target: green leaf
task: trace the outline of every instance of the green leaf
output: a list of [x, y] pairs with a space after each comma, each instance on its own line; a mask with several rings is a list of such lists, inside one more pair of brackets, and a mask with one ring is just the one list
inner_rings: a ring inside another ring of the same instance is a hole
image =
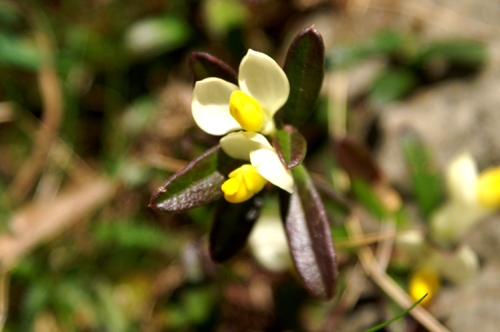
[[359, 178], [371, 183], [376, 183], [382, 179], [382, 174], [368, 148], [360, 142], [350, 138], [342, 138], [344, 139], [334, 141], [332, 147], [335, 158], [340, 166], [348, 173], [351, 179]]
[[284, 191], [280, 194], [281, 210], [292, 258], [296, 271], [307, 289], [313, 296], [325, 300], [331, 299], [335, 293], [337, 282], [337, 263], [330, 228], [322, 201], [307, 171], [302, 164], [292, 170], [295, 182], [294, 191], [291, 195]]
[[139, 56], [152, 56], [164, 53], [184, 46], [189, 40], [191, 33], [191, 26], [184, 20], [174, 16], [165, 16], [167, 17], [148, 18], [137, 22], [131, 25], [126, 32], [125, 37], [125, 45], [132, 54]]
[[275, 134], [272, 139], [272, 143], [279, 157], [285, 168], [290, 169], [294, 168], [301, 164], [306, 155], [307, 145], [305, 138], [301, 135], [299, 131], [292, 126], [288, 125], [281, 129], [277, 130]]
[[411, 177], [413, 187], [413, 191], [418, 205], [424, 216], [427, 217], [440, 205], [444, 197], [444, 192], [441, 178], [426, 149], [416, 135], [412, 133], [409, 133], [404, 136], [402, 141], [405, 159], [408, 166]]
[[99, 242], [106, 244], [117, 244], [122, 247], [129, 248], [149, 250], [163, 250], [173, 254], [177, 254], [177, 248], [181, 246], [180, 239], [164, 232], [155, 227], [151, 226], [146, 223], [140, 223], [127, 221], [110, 223], [106, 222], [99, 222], [93, 230], [93, 234]]
[[354, 178], [351, 182], [351, 189], [353, 193], [356, 197], [362, 204], [366, 208], [378, 218], [380, 219], [388, 216], [388, 212], [382, 203], [373, 191], [371, 186], [367, 182], [362, 179]]
[[0, 66], [9, 67], [11, 66], [19, 68], [33, 71], [37, 70], [40, 64], [40, 54], [34, 42], [24, 41], [18, 37], [16, 37], [0, 32]]
[[169, 178], [152, 196], [151, 201], [149, 206], [158, 211], [163, 212], [180, 212], [215, 201], [223, 195], [221, 186], [230, 172], [243, 163], [227, 156], [221, 149], [219, 144], [195, 159], [187, 166]]
[[307, 119], [312, 113], [322, 85], [324, 76], [324, 46], [322, 37], [316, 29], [312, 26], [299, 33], [291, 45], [288, 51], [284, 66], [284, 70], [288, 78], [290, 85], [290, 94], [286, 103], [278, 115], [283, 122], [297, 127]]
[[244, 202], [235, 204], [227, 202], [225, 199], [220, 202], [217, 209], [210, 235], [210, 253], [214, 261], [222, 262], [234, 256], [238, 251], [242, 249], [255, 222], [259, 216], [262, 205], [262, 197], [258, 195]]
[[417, 79], [415, 75], [411, 70], [402, 67], [387, 70], [381, 73], [376, 79], [372, 87], [370, 98], [376, 104], [384, 103], [400, 99], [407, 96], [417, 84]]
[[418, 305], [428, 294], [426, 294], [416, 302], [409, 308], [399, 314], [391, 319], [377, 326], [363, 332], [374, 332], [379, 330], [393, 322], [397, 320], [408, 313]]
[[208, 31], [217, 36], [221, 37], [225, 35], [231, 30], [243, 26], [250, 16], [249, 10], [247, 4], [239, 0], [205, 0], [203, 8], [204, 10], [206, 27]]
[[198, 81], [210, 77], [216, 77], [238, 85], [238, 76], [236, 71], [224, 62], [213, 56], [207, 53], [199, 52], [192, 52], [189, 63], [191, 71], [195, 81]]
[[418, 57], [419, 61], [423, 62], [440, 60], [452, 63], [461, 64], [465, 66], [480, 67], [486, 63], [487, 55], [487, 51], [485, 45], [474, 41], [464, 40], [449, 40], [445, 41], [441, 41], [432, 43], [421, 52]]

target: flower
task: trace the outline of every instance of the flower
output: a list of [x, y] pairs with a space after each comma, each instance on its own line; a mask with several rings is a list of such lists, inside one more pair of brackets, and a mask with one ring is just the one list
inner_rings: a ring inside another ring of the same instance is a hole
[[452, 246], [474, 225], [488, 215], [492, 213], [500, 207], [500, 168], [498, 167], [489, 169], [481, 173], [478, 172], [476, 162], [470, 154], [465, 153], [460, 155], [451, 162], [447, 170], [446, 181], [449, 197], [448, 201], [442, 206], [431, 216], [430, 225], [430, 236], [437, 243], [443, 246], [448, 247]]
[[192, 114], [197, 125], [206, 132], [213, 135], [224, 135], [230, 132], [243, 129], [249, 131], [260, 132], [267, 135], [275, 131], [273, 116], [285, 103], [289, 97], [290, 87], [286, 74], [274, 60], [265, 54], [251, 50], [250, 49], [240, 63], [238, 81], [239, 87], [222, 79], [211, 77], [197, 82], [193, 91], [192, 104]]
[[409, 281], [409, 293], [415, 302], [428, 292], [428, 295], [424, 301], [424, 304], [429, 302], [438, 290], [441, 284], [440, 279], [444, 278], [456, 284], [461, 284], [473, 279], [476, 275], [479, 268], [479, 261], [474, 251], [468, 245], [462, 245], [456, 248], [455, 252], [447, 252], [426, 242], [424, 235], [420, 232], [416, 230], [405, 233], [396, 239], [395, 244], [399, 254], [399, 260], [414, 268]]
[[292, 194], [294, 182], [291, 172], [284, 167], [275, 150], [264, 136], [257, 133], [240, 131], [224, 136], [220, 141], [221, 147], [226, 154], [233, 158], [237, 159], [250, 161], [251, 164], [246, 164], [239, 168], [229, 174], [229, 179], [221, 186], [227, 201], [234, 203], [242, 202], [250, 198], [264, 187], [266, 180], [286, 191]]
[[272, 200], [268, 206], [264, 209], [255, 224], [249, 236], [248, 242], [250, 250], [255, 258], [262, 266], [271, 271], [276, 272], [282, 272], [288, 270], [291, 266], [291, 259], [287, 239], [280, 216], [278, 204], [277, 200]]
[[[429, 236], [435, 245], [429, 244], [425, 239], [423, 234], [417, 231], [410, 232], [398, 238], [395, 243], [401, 257], [409, 264], [415, 267], [409, 281], [409, 293], [415, 301], [421, 298], [426, 293], [430, 294], [424, 301], [428, 302], [439, 288], [441, 277], [457, 284], [463, 283], [474, 278], [479, 268], [479, 261], [476, 254], [469, 246], [462, 244], [457, 244], [460, 238], [475, 224], [500, 207], [500, 167], [490, 168], [479, 174], [475, 160], [469, 153], [463, 153], [452, 160], [446, 171], [446, 185], [449, 198], [430, 218]], [[447, 248], [455, 248], [453, 252], [446, 251], [435, 244]]]

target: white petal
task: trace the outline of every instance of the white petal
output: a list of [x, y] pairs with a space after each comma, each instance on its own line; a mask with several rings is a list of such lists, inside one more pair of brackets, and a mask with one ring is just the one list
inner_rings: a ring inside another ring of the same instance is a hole
[[229, 102], [232, 91], [240, 90], [237, 86], [233, 84], [218, 78], [208, 78], [197, 82], [193, 91], [192, 104], [192, 114], [197, 125], [206, 132], [213, 135], [222, 135], [234, 130], [241, 129], [241, 127], [234, 118], [230, 115], [229, 108]]
[[480, 221], [491, 212], [482, 208], [478, 204], [472, 205], [467, 205], [457, 200], [450, 200], [439, 208], [430, 218], [430, 236], [439, 244], [447, 246], [454, 244], [473, 226]]
[[451, 161], [447, 169], [446, 181], [451, 200], [456, 200], [464, 204], [477, 204], [477, 188], [478, 174], [476, 162], [469, 153], [463, 153]]
[[469, 246], [463, 246], [457, 250], [456, 253], [452, 254], [435, 251], [433, 256], [430, 259], [435, 269], [445, 278], [457, 284], [463, 283], [472, 279], [476, 276], [479, 269], [479, 262], [476, 254]]
[[220, 143], [221, 147], [226, 154], [233, 158], [237, 159], [246, 160], [250, 160], [250, 152], [257, 150], [266, 149], [274, 151], [274, 149], [263, 135], [257, 133], [240, 131], [240, 132], [231, 133], [221, 138]]
[[424, 236], [422, 232], [417, 230], [410, 230], [399, 236], [395, 240], [395, 246], [398, 252], [398, 257], [402, 260], [409, 264], [418, 264], [425, 258], [426, 258], [430, 251], [430, 249], [425, 240]]
[[290, 193], [293, 192], [294, 181], [291, 172], [284, 167], [277, 154], [274, 150], [264, 149], [260, 149], [250, 153], [250, 160], [253, 166], [255, 166], [260, 175], [273, 184]]
[[290, 266], [291, 260], [289, 252], [287, 240], [280, 217], [278, 212], [279, 210], [276, 203], [276, 208], [268, 213], [263, 213], [259, 218], [253, 228], [248, 241], [251, 250], [256, 259], [265, 267], [269, 270], [276, 272], [287, 270]]
[[277, 63], [270, 57], [262, 53], [251, 50], [250, 49], [240, 64], [239, 71], [239, 85], [241, 90], [255, 98], [261, 105], [272, 121], [272, 115], [284, 105], [288, 98], [290, 90], [289, 83], [285, 73]]

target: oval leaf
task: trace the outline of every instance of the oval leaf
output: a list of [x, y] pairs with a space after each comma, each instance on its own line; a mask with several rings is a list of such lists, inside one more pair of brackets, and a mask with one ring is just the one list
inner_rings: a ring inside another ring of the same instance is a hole
[[312, 295], [318, 298], [326, 300], [331, 299], [335, 293], [337, 281], [337, 263], [330, 229], [323, 204], [317, 192], [307, 171], [302, 164], [292, 170], [295, 182], [294, 192], [290, 195], [282, 190], [280, 198], [282, 214], [291, 254], [294, 265], [305, 286]]
[[441, 177], [435, 164], [432, 159], [428, 150], [414, 132], [406, 132], [403, 137], [402, 144], [405, 158], [411, 177], [414, 195], [421, 211], [427, 219], [441, 204], [445, 196]]
[[210, 235], [210, 252], [211, 256], [214, 261], [222, 262], [232, 257], [242, 249], [255, 222], [259, 216], [262, 205], [262, 199], [259, 194], [251, 199], [238, 204], [230, 203], [222, 199], [217, 208], [214, 221]]
[[195, 159], [183, 169], [179, 171], [169, 178], [152, 196], [151, 201], [149, 206], [160, 212], [178, 212], [186, 210], [212, 202], [221, 197], [223, 194], [221, 187], [226, 178], [228, 173], [238, 167], [243, 162], [232, 159], [223, 152], [219, 145], [217, 145]]
[[324, 76], [324, 46], [322, 37], [316, 29], [312, 26], [299, 33], [293, 42], [288, 51], [284, 66], [284, 70], [289, 80], [290, 86], [290, 94], [288, 99], [281, 111], [281, 115], [283, 122], [291, 125], [298, 126], [306, 120], [312, 113], [322, 85]]
[[294, 127], [287, 125], [282, 129], [278, 130], [275, 134], [272, 139], [272, 143], [281, 161], [286, 169], [291, 169], [296, 167], [301, 164], [306, 154], [307, 147], [307, 143], [304, 137]]
[[360, 142], [354, 140], [349, 138], [342, 138], [344, 139], [333, 141], [333, 152], [337, 161], [342, 168], [347, 172], [351, 179], [361, 179], [373, 184], [382, 180], [382, 174], [372, 155], [367, 147]]
[[191, 71], [196, 82], [197, 81], [210, 77], [216, 77], [238, 85], [238, 76], [236, 71], [227, 64], [221, 60], [207, 53], [199, 52], [192, 52], [189, 63]]

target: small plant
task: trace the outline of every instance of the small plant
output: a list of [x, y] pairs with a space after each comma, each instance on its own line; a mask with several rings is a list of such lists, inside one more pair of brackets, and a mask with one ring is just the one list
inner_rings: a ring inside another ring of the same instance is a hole
[[218, 206], [210, 235], [210, 252], [213, 260], [221, 262], [232, 257], [243, 247], [262, 206], [262, 194], [278, 191], [280, 201], [280, 208], [294, 266], [306, 288], [315, 297], [327, 300], [335, 294], [337, 279], [337, 264], [329, 225], [323, 204], [307, 170], [302, 163], [306, 154], [306, 141], [296, 128], [312, 115], [322, 85], [324, 73], [324, 47], [322, 37], [314, 27], [309, 27], [298, 34], [289, 49], [283, 70], [275, 61], [265, 54], [250, 50], [241, 62], [238, 74], [226, 64], [210, 55], [203, 53], [192, 53], [191, 68], [196, 81], [192, 102], [192, 114], [199, 127], [209, 134], [221, 136], [220, 143], [194, 160], [186, 167], [169, 178], [152, 196], [150, 206], [159, 212], [180, 212], [212, 202], [223, 197]]

